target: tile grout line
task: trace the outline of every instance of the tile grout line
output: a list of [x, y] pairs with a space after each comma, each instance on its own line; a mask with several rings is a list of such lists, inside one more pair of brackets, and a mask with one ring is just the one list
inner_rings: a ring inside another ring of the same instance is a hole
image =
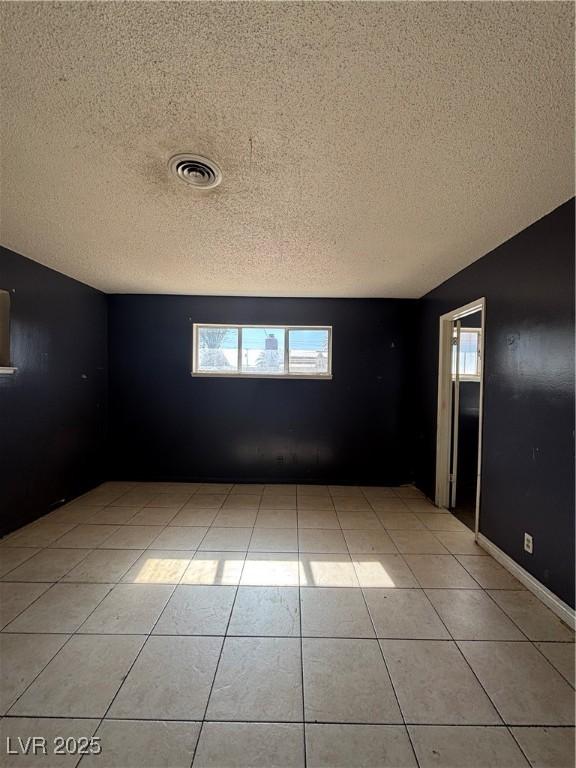
[[[252, 550], [248, 553], [245, 549], [225, 550], [217, 550], [213, 549], [205, 550], [188, 549], [186, 550], [173, 550], [177, 552], [199, 554], [218, 551], [224, 554], [246, 554], [257, 555], [274, 554], [297, 555], [295, 551], [276, 550], [271, 552], [267, 550]], [[135, 583], [137, 582], [117, 582], [113, 580], [99, 581], [75, 581], [71, 580], [51, 582], [44, 580], [33, 580], [25, 581], [20, 580], [16, 581], [4, 581], [0, 583], [7, 584], [103, 584]], [[422, 587], [419, 583], [418, 587], [401, 587], [396, 589], [418, 589], [442, 591], [472, 591], [480, 593], [480, 589], [456, 587]], [[574, 640], [530, 640], [528, 642], [548, 644], [554, 643], [564, 645], [574, 645]], [[348, 553], [312, 552], [302, 552], [303, 556], [327, 556], [334, 557]], [[382, 553], [388, 555], [399, 555], [402, 553]], [[361, 557], [363, 553], [356, 553], [354, 557]], [[327, 585], [323, 588], [331, 589], [336, 587]], [[489, 642], [504, 642], [498, 639]], [[375, 587], [379, 589], [388, 587]], [[105, 550], [109, 551], [119, 551], [117, 550]], [[147, 550], [142, 551], [143, 555]]]
[[[511, 726], [506, 726], [506, 729], [513, 741], [517, 746], [520, 752], [525, 759], [527, 768], [536, 768], [530, 760], [526, 752], [521, 743], [517, 739]], [[529, 728], [536, 727], [534, 726], [520, 726]], [[562, 727], [560, 726], [551, 726], [554, 727]], [[518, 727], [517, 725], [512, 727]]]
[[[156, 620], [148, 633], [145, 637], [146, 637], [128, 670], [123, 678], [121, 683], [112, 698], [102, 717], [99, 720], [98, 726], [93, 733], [97, 733], [106, 717], [124, 684], [127, 679], [137, 660], [140, 656], [144, 647], [145, 646], [160, 618], [163, 613], [166, 606], [174, 594], [177, 585], [174, 585], [169, 597], [164, 607], [160, 612]], [[78, 629], [80, 629], [90, 617], [102, 602], [101, 600], [100, 602], [81, 625]], [[132, 563], [123, 574], [121, 578], [123, 578], [126, 574], [133, 566]], [[104, 596], [103, 600], [113, 591], [114, 587]], [[135, 562], [142, 556], [141, 554]], [[187, 502], [184, 502], [183, 506]]]
[[[527, 642], [531, 644], [540, 655], [544, 661], [554, 669], [562, 679], [566, 681], [573, 690], [576, 690], [576, 686], [574, 681], [567, 679], [563, 673], [553, 664], [551, 660], [547, 658], [537, 644], [539, 642], [543, 643], [548, 642], [554, 643], [557, 642], [565, 643], [567, 645], [574, 645], [574, 641], [549, 641], [533, 640], [522, 628], [515, 620], [512, 616], [507, 613], [497, 602], [493, 597], [488, 590], [483, 588], [483, 591], [496, 607], [503, 612], [512, 623], [525, 638], [525, 640], [507, 641], [505, 642]], [[527, 590], [516, 590], [522, 592]], [[507, 590], [510, 591], [517, 591], [515, 590]]]
[[[302, 700], [302, 726], [303, 748], [304, 768], [307, 768], [308, 755], [307, 754], [308, 748], [306, 736], [306, 720], [305, 697], [304, 672], [304, 646], [302, 630], [302, 576], [301, 578], [302, 571], [300, 563], [300, 536], [299, 511], [297, 507], [296, 514], [296, 534], [297, 556], [298, 580], [298, 604], [300, 644], [300, 669]], [[298, 496], [295, 504], [298, 504]]]
[[[62, 583], [69, 583], [73, 584], [86, 583], [90, 584], [105, 583], [103, 584], [111, 583], [118, 584], [123, 583], [122, 580], [128, 572], [140, 558], [146, 550], [128, 550], [131, 551], [139, 551], [142, 553], [135, 558], [135, 559], [121, 574], [117, 582], [112, 582], [108, 581], [98, 582], [83, 581], [77, 582], [73, 581], [59, 582]], [[75, 566], [72, 570], [68, 572], [65, 576], [69, 575], [77, 566]], [[90, 555], [94, 552], [101, 551], [99, 550], [91, 550]], [[84, 558], [78, 565], [84, 562], [88, 558]], [[104, 551], [120, 551], [118, 550], [101, 550]]]
[[[93, 583], [95, 582], [64, 582], [61, 580], [79, 565], [84, 562], [87, 558], [94, 550], [89, 549], [84, 557], [74, 565], [56, 581], [52, 582], [44, 582], [46, 581], [37, 582], [33, 581], [17, 582], [2, 581], [1, 583], [13, 583], [32, 584], [36, 583], [45, 584], [50, 584], [50, 586], [22, 610], [0, 629], [0, 633], [11, 634], [69, 634], [68, 632], [56, 633], [36, 633], [32, 632], [26, 633], [11, 633], [7, 631], [7, 627], [21, 615], [30, 608], [42, 597], [53, 589], [57, 584]], [[96, 583], [109, 584], [113, 582], [98, 582]], [[45, 547], [42, 549], [47, 549], [50, 547]]]
[[[31, 686], [45, 670], [49, 664], [53, 661], [68, 644], [75, 635], [80, 626], [73, 632], [71, 633], [25, 633], [28, 634], [61, 634], [65, 635], [68, 634], [68, 638], [56, 652], [47, 662], [38, 673], [30, 682], [14, 701], [12, 702], [5, 715], [6, 716], [28, 690]], [[112, 590], [108, 590], [106, 593], [89, 614], [88, 618], [106, 598]], [[13, 633], [3, 633], [9, 635]], [[54, 582], [53, 585], [60, 582]], [[81, 626], [85, 622], [81, 622]]]
[[[124, 684], [142, 652], [149, 639], [152, 635], [152, 632], [159, 620], [168, 602], [169, 602], [173, 595], [177, 585], [174, 585], [169, 597], [164, 607], [160, 612], [150, 631], [145, 635], [141, 635], [145, 637], [145, 638], [140, 648], [128, 670], [124, 676], [118, 688], [114, 694], [108, 706], [99, 720], [98, 725], [93, 734], [99, 733], [98, 732], [106, 718], [106, 717]], [[127, 634], [125, 635], [115, 635], [118, 636], [135, 636], [133, 635]]]
[[[467, 666], [476, 680], [481, 689], [493, 707], [496, 713], [500, 719], [503, 725], [509, 729], [508, 724], [496, 704], [491, 697], [473, 668], [471, 664], [463, 652], [459, 644], [459, 643], [467, 641], [461, 641], [453, 640], [454, 645]], [[501, 642], [507, 642], [506, 640]], [[447, 627], [445, 628], [449, 631]]]
[[[175, 591], [178, 584], [164, 586], [173, 586], [168, 599], [147, 633], [136, 634], [132, 633], [119, 634], [114, 636], [132, 636], [145, 637], [145, 638], [138, 652], [126, 673], [123, 677], [120, 685], [113, 696], [108, 706], [105, 710], [100, 721], [105, 721], [107, 715], [124, 685], [148, 641], [152, 636], [153, 631], [158, 623], [168, 603], [171, 599]], [[111, 635], [102, 635], [106, 637]]]
[[[512, 736], [510, 727], [506, 722], [502, 714], [491, 697], [490, 696], [466, 657], [461, 649], [458, 641], [457, 641], [432, 602], [428, 597], [423, 589], [426, 598], [432, 607], [434, 611], [450, 636], [452, 642], [460, 655], [478, 683], [488, 700], [490, 702], [501, 721], [503, 726], [507, 729], [508, 733]], [[473, 590], [476, 591], [485, 592], [485, 590], [479, 582], [476, 582], [479, 584], [480, 590]], [[476, 581], [473, 576], [469, 574], [474, 581]], [[410, 565], [407, 562], [407, 564], [410, 569]], [[486, 641], [478, 641], [482, 642]]]
[[[457, 642], [478, 643], [518, 643], [529, 646], [530, 641], [522, 640], [491, 640], [440, 638], [434, 638], [430, 637], [422, 638], [391, 636], [381, 635], [377, 637], [371, 636], [345, 636], [313, 635], [303, 634], [303, 639], [370, 640], [391, 640], [406, 641], [413, 640], [419, 642], [453, 643]], [[95, 632], [81, 632], [81, 636], [100, 636], [104, 637], [119, 636], [148, 636], [147, 632], [117, 632], [113, 633]], [[227, 636], [238, 638], [242, 637], [251, 638], [295, 639], [294, 635], [273, 634], [269, 635], [255, 634], [235, 634]], [[167, 632], [161, 632], [153, 635], [159, 637], [224, 637], [224, 635], [215, 633], [193, 634], [178, 634]], [[2, 632], [6, 635], [20, 634], [25, 635], [53, 635], [57, 636], [71, 634], [67, 632], [39, 632], [28, 631], [24, 632]], [[183, 586], [213, 586], [211, 585], [179, 584], [164, 584], [162, 585], [141, 585], [145, 586], [170, 586], [174, 587]], [[350, 590], [358, 587], [321, 587], [319, 589], [341, 589]], [[242, 585], [244, 589], [266, 587], [268, 585]], [[424, 591], [419, 588], [400, 588], [396, 591]], [[228, 586], [233, 589], [234, 585], [212, 585], [216, 586]], [[297, 589], [296, 585], [284, 587]], [[314, 589], [317, 587], [304, 587], [304, 589]]]
[[[196, 758], [196, 754], [204, 728], [204, 724], [206, 720], [206, 714], [208, 711], [208, 707], [218, 672], [218, 668], [220, 665], [220, 660], [224, 651], [224, 645], [226, 641], [226, 637], [236, 602], [244, 568], [246, 561], [246, 557], [247, 553], [244, 553], [244, 558], [236, 586], [236, 590], [234, 593], [234, 597], [224, 632], [224, 636], [222, 638], [222, 643], [220, 646], [220, 652], [218, 655], [218, 660], [214, 668], [214, 673], [208, 694], [206, 698], [206, 704], [198, 732], [198, 737], [196, 741], [190, 762], [190, 768], [194, 765], [194, 761]], [[218, 516], [217, 512], [216, 515], [212, 518], [212, 522], [208, 528], [202, 542]], [[231, 494], [229, 492], [226, 498]], [[253, 538], [251, 534], [250, 539]]]
[[[26, 583], [46, 583], [50, 585], [42, 592], [28, 605], [23, 608], [17, 615], [12, 617], [9, 621], [0, 628], [0, 633], [9, 634], [13, 634], [9, 632], [8, 633], [7, 628], [26, 611], [30, 608], [43, 596], [52, 590], [52, 588], [59, 582], [23, 582]], [[4, 582], [7, 583], [15, 583], [13, 582]], [[44, 634], [51, 634], [49, 633], [41, 633]], [[36, 633], [29, 633], [32, 634], [38, 634]], [[59, 632], [54, 634], [60, 634]], [[23, 633], [17, 633], [20, 634], [25, 634]]]
[[[489, 592], [487, 588], [482, 587], [482, 590], [484, 593], [490, 600], [511, 622], [526, 639], [526, 640], [534, 645], [534, 642], [512, 617], [502, 608], [492, 596]], [[515, 642], [513, 641], [507, 641], [510, 642]], [[541, 655], [544, 656], [544, 654]]]
[[[513, 724], [481, 722], [470, 723], [436, 722], [435, 723], [406, 721], [406, 727], [419, 728], [488, 728], [503, 731], [512, 728], [526, 731], [536, 728], [556, 730], [574, 730], [574, 725], [553, 725], [546, 723], [522, 724]], [[222, 718], [208, 719], [204, 721], [184, 718], [167, 718], [121, 717], [105, 718], [109, 722], [127, 722], [134, 721], [146, 723], [161, 722], [192, 723], [245, 724], [270, 724], [303, 725], [305, 721], [297, 720], [284, 720], [280, 719], [272, 720], [234, 720]], [[308, 721], [308, 724], [323, 726], [328, 725], [337, 725], [342, 726], [355, 725], [378, 728], [382, 726], [403, 728], [404, 724], [397, 721], [369, 722], [354, 720], [344, 722], [340, 721], [325, 720], [320, 722]], [[27, 715], [11, 715], [5, 714], [3, 720], [35, 719], [46, 720], [99, 720], [101, 718], [78, 715], [67, 717], [48, 715], [36, 715], [32, 717]]]
[[236, 586], [234, 597], [224, 632], [217, 662], [214, 669], [214, 673], [206, 701], [198, 735], [190, 764], [190, 768], [193, 766], [200, 741], [203, 732], [209, 705], [220, 664], [224, 650], [230, 624], [241, 583], [242, 577], [246, 562], [247, 553], [246, 551]]
[[[38, 581], [34, 581], [16, 582], [19, 583], [58, 583], [78, 565], [80, 565], [88, 556], [93, 550], [90, 548], [71, 547], [73, 548], [57, 548], [51, 551], [85, 551], [86, 554], [76, 563], [69, 568], [59, 577], [54, 582]], [[29, 548], [39, 549], [39, 551], [9, 571], [0, 578], [0, 582], [5, 583], [11, 583], [7, 577], [16, 570], [30, 561], [42, 552], [51, 549], [49, 545], [46, 545], [39, 548], [35, 547], [26, 547]], [[13, 549], [11, 546], [6, 549]]]
[[[357, 575], [360, 593], [374, 633], [374, 638], [377, 644], [391, 688], [393, 692], [397, 707], [402, 719], [403, 726], [409, 742], [416, 765], [420, 765], [413, 742], [412, 737], [407, 726], [406, 719], [391, 675], [388, 666], [382, 647], [378, 638], [376, 627], [365, 596], [364, 592]], [[349, 550], [347, 542], [346, 545]]]
[[[514, 741], [515, 743], [516, 740], [511, 729], [512, 725], [507, 722], [500, 710], [487, 691], [460, 647], [459, 641], [454, 641], [457, 648], [462, 657], [476, 679], [481, 688], [484, 692], [507, 731]], [[523, 750], [521, 750], [524, 757], [526, 757]]]

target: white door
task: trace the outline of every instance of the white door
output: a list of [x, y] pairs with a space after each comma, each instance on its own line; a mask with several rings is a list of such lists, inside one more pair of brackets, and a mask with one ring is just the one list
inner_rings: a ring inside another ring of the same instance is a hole
[[461, 328], [461, 320], [467, 316], [481, 312], [481, 322], [478, 337], [478, 360], [476, 380], [480, 382], [478, 452], [476, 487], [476, 501], [475, 528], [478, 533], [480, 496], [481, 449], [482, 427], [483, 388], [484, 365], [482, 360], [484, 349], [485, 301], [483, 298], [442, 315], [439, 324], [439, 353], [437, 421], [436, 466], [436, 485], [435, 502], [437, 506], [449, 509], [454, 508], [457, 500], [459, 410], [460, 386], [463, 379], [470, 378], [468, 357], [464, 370], [462, 366], [462, 334], [469, 333], [469, 329]]

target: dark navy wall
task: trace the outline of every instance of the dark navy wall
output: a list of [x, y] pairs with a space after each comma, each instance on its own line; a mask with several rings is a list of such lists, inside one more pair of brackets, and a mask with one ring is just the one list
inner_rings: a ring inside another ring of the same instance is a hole
[[9, 290], [11, 298], [11, 330], [12, 364], [19, 369], [12, 375], [0, 375], [0, 531], [6, 533], [46, 513], [61, 500], [76, 496], [105, 479], [102, 463], [106, 431], [107, 365], [106, 302], [104, 295], [82, 284], [8, 250], [0, 247], [0, 289]]
[[[13, 376], [0, 376], [0, 524], [4, 533], [39, 516], [64, 499], [71, 498], [108, 477], [142, 479], [400, 483], [415, 478], [430, 496], [434, 488], [438, 327], [439, 315], [482, 296], [486, 296], [485, 385], [480, 531], [568, 603], [574, 604], [574, 204], [571, 200], [419, 300], [271, 299], [169, 296], [104, 296], [88, 287], [4, 249], [0, 249], [0, 287], [12, 293], [12, 358], [19, 371]], [[190, 375], [192, 322], [333, 325], [334, 380], [322, 381], [194, 378]], [[105, 444], [107, 424], [107, 306], [109, 321], [109, 442]], [[524, 530], [534, 535], [534, 556], [526, 555], [521, 547]]]
[[[109, 296], [109, 324], [112, 475], [119, 478], [176, 480], [297, 481], [344, 483], [358, 482], [397, 483], [409, 480], [413, 476], [411, 427], [413, 404], [410, 399], [411, 367], [415, 362], [412, 328], [417, 302], [408, 300], [286, 299], [139, 295]], [[314, 325], [333, 325], [333, 381], [200, 378], [191, 377], [192, 329], [193, 322]]]
[[462, 381], [459, 386], [460, 390], [459, 397], [458, 450], [457, 477], [456, 509], [475, 509], [476, 496], [479, 423], [479, 407], [480, 383], [473, 381]]
[[[480, 531], [488, 538], [565, 601], [574, 606], [574, 255], [574, 200], [571, 200], [427, 294], [420, 302], [421, 363], [417, 452], [417, 484], [431, 497], [434, 489], [438, 352], [438, 316], [481, 297], [486, 297], [485, 340], [485, 373]], [[534, 535], [534, 555], [523, 551], [523, 532]]]

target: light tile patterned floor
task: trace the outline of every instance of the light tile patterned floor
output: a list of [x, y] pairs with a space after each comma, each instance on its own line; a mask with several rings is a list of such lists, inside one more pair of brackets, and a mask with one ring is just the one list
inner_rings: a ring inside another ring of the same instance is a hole
[[[454, 517], [437, 509], [412, 487], [386, 488], [109, 482], [2, 540], [0, 550], [1, 765], [75, 766], [86, 768], [294, 767], [465, 768], [572, 768], [574, 761], [574, 634], [516, 580], [474, 543], [472, 534]], [[100, 736], [103, 752], [99, 757], [6, 755], [7, 736], [13, 747], [30, 736], [91, 737]]]

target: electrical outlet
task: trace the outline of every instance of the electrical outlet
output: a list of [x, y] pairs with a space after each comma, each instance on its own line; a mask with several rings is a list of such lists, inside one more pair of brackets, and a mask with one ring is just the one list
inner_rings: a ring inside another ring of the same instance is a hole
[[527, 553], [532, 554], [533, 554], [533, 538], [531, 534], [525, 533], [524, 536], [524, 549]]

